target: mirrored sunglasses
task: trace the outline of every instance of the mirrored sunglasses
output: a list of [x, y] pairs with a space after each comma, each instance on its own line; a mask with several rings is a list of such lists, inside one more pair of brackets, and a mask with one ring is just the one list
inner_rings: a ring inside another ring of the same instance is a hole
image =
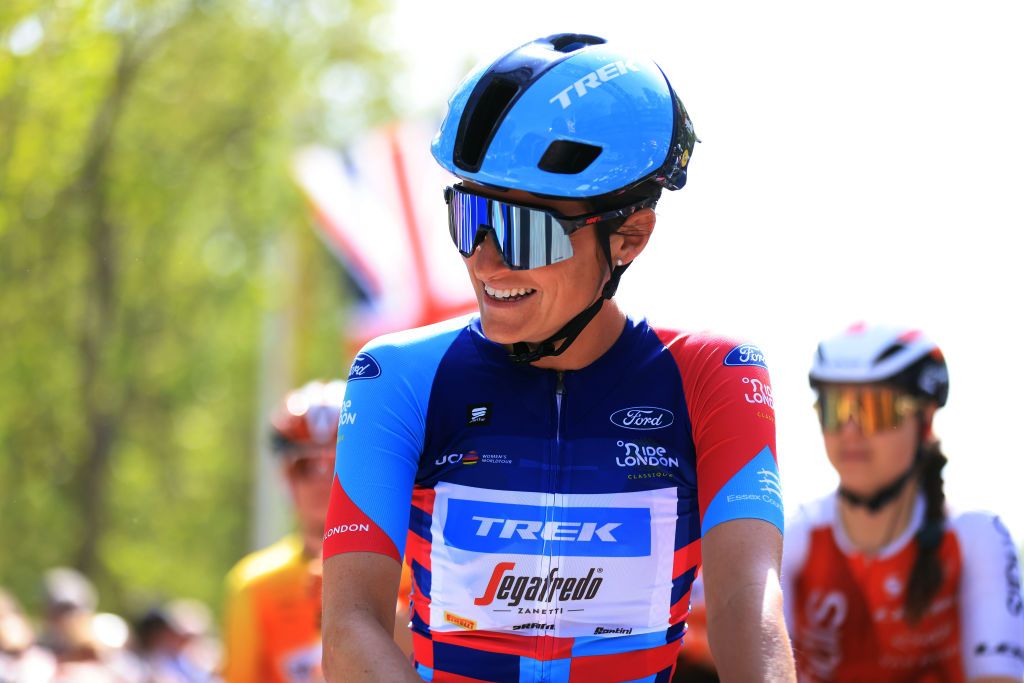
[[917, 412], [920, 406], [918, 401], [905, 393], [891, 387], [881, 386], [822, 386], [818, 392], [818, 399], [815, 406], [823, 432], [839, 432], [851, 420], [857, 425], [862, 433], [867, 436], [897, 428], [907, 416]]
[[648, 199], [614, 211], [568, 218], [544, 209], [494, 199], [475, 194], [458, 185], [444, 188], [444, 196], [448, 207], [449, 229], [453, 241], [463, 256], [469, 257], [480, 243], [484, 241], [488, 232], [493, 234], [504, 262], [510, 269], [521, 270], [543, 267], [571, 258], [573, 254], [570, 235], [584, 227], [615, 218], [626, 217], [644, 208], [656, 206], [657, 199]]

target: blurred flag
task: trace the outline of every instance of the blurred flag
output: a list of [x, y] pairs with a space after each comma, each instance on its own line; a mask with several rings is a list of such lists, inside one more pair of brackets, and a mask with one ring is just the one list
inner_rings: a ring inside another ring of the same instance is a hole
[[476, 310], [475, 299], [459, 255], [448, 238], [447, 211], [441, 191], [456, 180], [437, 165], [430, 154], [430, 140], [435, 127], [423, 122], [397, 124], [368, 133], [355, 147], [342, 151], [315, 146], [298, 151], [292, 170], [316, 217], [320, 235], [351, 277], [359, 293], [349, 337], [357, 345], [386, 332], [425, 325]]

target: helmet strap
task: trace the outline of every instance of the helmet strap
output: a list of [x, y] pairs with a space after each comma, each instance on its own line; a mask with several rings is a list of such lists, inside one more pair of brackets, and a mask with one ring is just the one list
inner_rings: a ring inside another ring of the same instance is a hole
[[[600, 231], [599, 241], [609, 266], [611, 274], [598, 299], [585, 309], [568, 321], [565, 325], [552, 335], [532, 348], [529, 342], [515, 342], [509, 355], [512, 361], [519, 364], [531, 363], [546, 357], [554, 357], [563, 354], [597, 314], [603, 305], [604, 301], [612, 298], [616, 292], [621, 276], [630, 264], [616, 265], [612, 262], [610, 247], [610, 232]], [[556, 347], [558, 341], [563, 342]]]

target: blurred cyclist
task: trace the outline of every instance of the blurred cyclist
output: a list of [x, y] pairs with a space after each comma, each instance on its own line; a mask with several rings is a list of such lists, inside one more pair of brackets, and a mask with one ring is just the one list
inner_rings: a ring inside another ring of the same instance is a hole
[[310, 683], [323, 680], [320, 672], [321, 546], [334, 464], [334, 442], [344, 394], [344, 383], [314, 381], [289, 393], [271, 419], [273, 449], [280, 461], [282, 476], [289, 487], [299, 530], [264, 549], [245, 556], [228, 575], [224, 638], [226, 663], [223, 675], [228, 683]]
[[[763, 356], [756, 347], [717, 336], [660, 329], [627, 317], [612, 299], [621, 275], [646, 246], [655, 225], [654, 208], [663, 191], [682, 188], [696, 138], [683, 105], [657, 64], [593, 36], [561, 33], [524, 44], [469, 75], [456, 90], [432, 148], [436, 161], [462, 181], [445, 190], [451, 239], [462, 253], [481, 315], [379, 338], [368, 345], [352, 364], [338, 442], [337, 472], [325, 536], [325, 669], [332, 681], [573, 681], [670, 681], [682, 635], [692, 582], [703, 562], [710, 641], [725, 680], [791, 680], [794, 674], [778, 582], [782, 516], [776, 461], [771, 389]], [[391, 641], [393, 607], [407, 538], [412, 569], [414, 672]]]
[[932, 431], [933, 414], [946, 403], [949, 385], [946, 363], [938, 347], [919, 331], [857, 325], [819, 345], [810, 376], [828, 457], [839, 476], [839, 490], [804, 508], [787, 525], [783, 572], [787, 616], [803, 681], [926, 681], [1019, 682], [1024, 674], [1024, 626], [1016, 549], [999, 518], [987, 512], [954, 512], [946, 507], [941, 473], [946, 460]]

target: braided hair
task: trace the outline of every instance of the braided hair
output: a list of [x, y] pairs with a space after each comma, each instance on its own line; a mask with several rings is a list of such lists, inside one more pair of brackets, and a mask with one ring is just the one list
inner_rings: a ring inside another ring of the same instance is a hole
[[920, 446], [919, 463], [919, 483], [924, 494], [926, 506], [923, 522], [915, 535], [917, 554], [907, 584], [904, 606], [904, 612], [909, 623], [915, 624], [923, 617], [942, 585], [944, 577], [943, 567], [939, 557], [939, 551], [944, 534], [946, 518], [942, 471], [947, 461], [937, 441], [931, 441]]

